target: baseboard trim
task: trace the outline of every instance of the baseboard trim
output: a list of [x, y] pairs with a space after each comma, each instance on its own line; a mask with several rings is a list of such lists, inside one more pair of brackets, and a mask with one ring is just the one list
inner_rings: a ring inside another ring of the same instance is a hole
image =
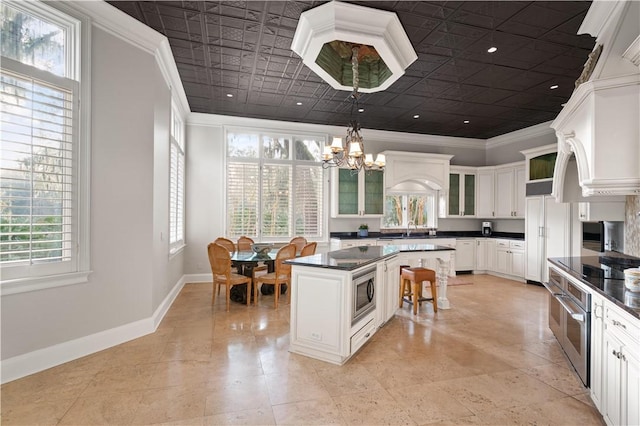
[[136, 321], [127, 324], [55, 345], [3, 360], [2, 365], [0, 382], [3, 384], [59, 365], [109, 348], [154, 332], [166, 314], [185, 284], [185, 275], [174, 286], [157, 308], [151, 317]]
[[190, 274], [183, 276], [185, 284], [186, 283], [212, 283], [213, 279], [211, 273], [205, 273], [201, 274]]

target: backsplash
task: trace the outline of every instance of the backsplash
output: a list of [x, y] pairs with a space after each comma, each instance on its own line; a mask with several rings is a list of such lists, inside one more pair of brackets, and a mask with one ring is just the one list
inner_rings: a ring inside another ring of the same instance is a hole
[[625, 254], [637, 257], [640, 257], [640, 196], [626, 196], [626, 203], [625, 226]]

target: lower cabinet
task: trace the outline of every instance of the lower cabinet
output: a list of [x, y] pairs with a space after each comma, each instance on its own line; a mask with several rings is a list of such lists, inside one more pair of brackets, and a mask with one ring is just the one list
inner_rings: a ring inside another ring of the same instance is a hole
[[378, 293], [376, 300], [377, 324], [381, 326], [391, 319], [398, 308], [399, 296], [399, 259], [397, 256], [389, 259], [385, 259], [382, 263], [378, 265], [378, 282], [382, 284], [378, 286]]
[[519, 278], [524, 278], [525, 261], [524, 246], [524, 241], [504, 240], [497, 240], [496, 257], [496, 266], [495, 271], [501, 274], [513, 276]]
[[476, 253], [476, 243], [475, 239], [458, 239], [456, 242], [456, 250], [455, 254], [456, 260], [455, 265], [456, 271], [470, 271], [475, 269]]
[[[605, 301], [601, 347], [601, 365], [600, 412], [608, 425], [640, 425], [640, 321], [632, 318], [623, 311]], [[597, 343], [592, 343], [592, 349], [597, 352]]]

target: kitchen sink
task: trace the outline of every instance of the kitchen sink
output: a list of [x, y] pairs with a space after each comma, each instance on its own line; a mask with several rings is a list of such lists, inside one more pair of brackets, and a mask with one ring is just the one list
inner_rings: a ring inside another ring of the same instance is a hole
[[390, 234], [392, 235], [387, 234], [384, 236], [378, 238], [378, 239], [383, 240], [409, 239], [416, 239], [433, 238], [437, 238], [437, 236], [435, 235], [430, 235], [427, 233], [412, 233], [409, 235], [404, 234]]

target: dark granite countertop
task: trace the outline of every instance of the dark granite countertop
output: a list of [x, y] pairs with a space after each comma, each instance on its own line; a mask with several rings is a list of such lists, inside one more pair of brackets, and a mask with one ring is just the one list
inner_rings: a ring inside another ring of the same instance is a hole
[[640, 319], [640, 293], [627, 290], [624, 284], [624, 270], [629, 268], [640, 267], [640, 258], [617, 254], [612, 256], [606, 255], [563, 258], [549, 258], [548, 261], [558, 268], [566, 272], [588, 287], [631, 314], [635, 317]]
[[369, 246], [355, 247], [297, 258], [285, 261], [287, 263], [294, 265], [334, 269], [346, 271], [351, 271], [395, 255], [401, 252], [432, 251], [445, 251], [456, 250], [450, 247], [428, 244], [406, 244], [401, 245], [375, 246]]
[[[334, 232], [330, 233], [330, 238], [334, 238], [342, 240], [365, 239], [427, 239], [450, 238], [483, 238], [481, 231], [438, 231], [436, 235], [427, 235], [429, 233], [413, 231], [409, 237], [405, 237], [404, 233], [372, 232], [366, 237], [360, 237], [357, 232]], [[525, 236], [524, 233], [500, 232], [493, 232], [489, 238], [524, 240]]]

